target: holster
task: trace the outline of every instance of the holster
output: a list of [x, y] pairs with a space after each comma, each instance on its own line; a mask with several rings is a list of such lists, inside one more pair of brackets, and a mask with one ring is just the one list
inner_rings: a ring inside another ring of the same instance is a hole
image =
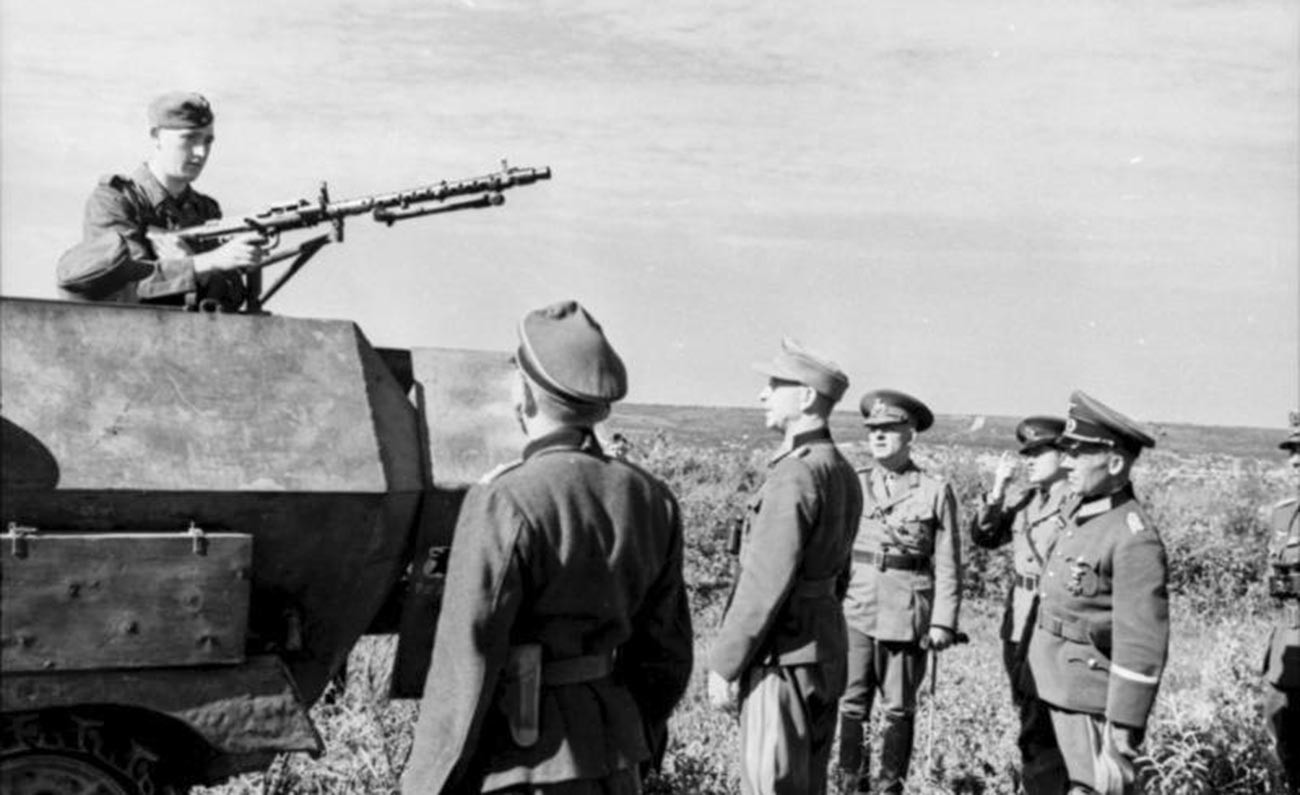
[[504, 711], [511, 736], [516, 745], [526, 748], [535, 744], [539, 740], [540, 725], [540, 692], [542, 681], [542, 646], [538, 644], [528, 644], [511, 647], [505, 668], [500, 706]]

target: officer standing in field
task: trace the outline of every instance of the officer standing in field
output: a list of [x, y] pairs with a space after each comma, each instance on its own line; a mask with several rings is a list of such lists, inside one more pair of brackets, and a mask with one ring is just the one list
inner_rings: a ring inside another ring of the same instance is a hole
[[148, 159], [129, 175], [115, 174], [104, 177], [86, 202], [82, 242], [65, 253], [58, 263], [58, 286], [65, 297], [118, 303], [183, 303], [190, 294], [213, 300], [223, 309], [236, 310], [246, 297], [239, 269], [257, 265], [264, 253], [255, 238], [241, 237], [194, 251], [157, 251], [148, 234], [151, 229], [172, 230], [194, 226], [222, 217], [218, 202], [190, 187], [204, 169], [215, 139], [214, 115], [207, 100], [197, 93], [173, 92], [158, 97], [147, 107], [151, 147]]
[[1160, 536], [1136, 500], [1130, 480], [1131, 469], [1143, 447], [1154, 447], [1154, 440], [1131, 420], [1078, 390], [1071, 397], [1066, 429], [1063, 435], [1070, 488], [1077, 496], [1066, 513], [1066, 523], [1048, 554], [1040, 587], [1039, 611], [1029, 650], [1029, 664], [1038, 695], [1048, 705], [1055, 734], [1069, 773], [1071, 792], [1117, 795], [1134, 791], [1134, 764], [1166, 662], [1169, 634], [1166, 552]]
[[[1271, 534], [1269, 557], [1271, 569], [1270, 591], [1280, 604], [1280, 615], [1271, 632], [1264, 669], [1266, 681], [1264, 710], [1268, 729], [1273, 738], [1292, 793], [1300, 793], [1300, 500], [1293, 496], [1276, 503], [1269, 519]], [[1300, 411], [1292, 415], [1292, 432], [1278, 447], [1288, 452], [1290, 465], [1296, 478], [1296, 486], [1300, 490]]]
[[692, 661], [692, 629], [683, 577], [683, 536], [678, 502], [663, 483], [631, 463], [604, 455], [592, 429], [627, 392], [625, 367], [593, 318], [573, 300], [528, 313], [518, 329], [516, 412], [529, 440], [520, 461], [497, 470], [469, 490], [458, 518], [432, 657], [402, 791], [414, 795], [493, 792], [616, 795], [640, 792], [639, 768], [659, 759], [665, 745], [667, 719], [688, 683]]
[[859, 404], [868, 430], [868, 445], [876, 465], [859, 471], [864, 497], [864, 508], [853, 549], [852, 579], [844, 606], [849, 636], [849, 681], [840, 705], [840, 739], [839, 776], [847, 793], [871, 792], [869, 769], [870, 746], [865, 741], [874, 697], [878, 692], [885, 707], [879, 784], [881, 792], [902, 793], [912, 753], [917, 692], [924, 678], [929, 650], [941, 651], [955, 642], [960, 601], [961, 557], [957, 507], [951, 487], [942, 478], [923, 472], [910, 458], [914, 435], [932, 426], [934, 414], [918, 399], [892, 389], [866, 393]]
[[1034, 696], [1032, 677], [1024, 663], [1037, 606], [1036, 601], [1044, 558], [1064, 523], [1061, 513], [1069, 494], [1059, 443], [1066, 422], [1058, 417], [1034, 416], [1020, 421], [1015, 434], [1021, 445], [1019, 453], [1025, 467], [1029, 487], [1009, 494], [1007, 487], [1015, 472], [1016, 460], [1005, 453], [998, 463], [993, 486], [970, 525], [972, 542], [990, 550], [1012, 542], [1014, 578], [1008, 597], [1001, 630], [1004, 665], [1010, 680], [1012, 699], [1020, 718], [1020, 731], [1017, 741], [1022, 757], [1022, 784], [1027, 795], [1057, 795], [1064, 790], [1067, 776], [1045, 705]]
[[768, 477], [749, 507], [740, 574], [710, 656], [709, 691], [713, 706], [728, 707], [740, 699], [741, 791], [746, 795], [821, 795], [825, 790], [827, 768], [834, 736], [836, 704], [845, 686], [846, 637], [840, 602], [847, 582], [851, 545], [863, 499], [852, 467], [833, 444], [827, 420], [848, 386], [848, 378], [832, 363], [785, 339], [782, 350], [770, 364], [756, 367], [770, 379], [760, 395], [767, 428], [783, 433], [784, 441], [771, 461]]

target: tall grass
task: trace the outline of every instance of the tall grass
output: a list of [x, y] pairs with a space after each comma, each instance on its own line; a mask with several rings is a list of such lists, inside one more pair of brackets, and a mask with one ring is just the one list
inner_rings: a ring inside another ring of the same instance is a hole
[[[1143, 778], [1149, 793], [1252, 793], [1281, 791], [1280, 771], [1270, 754], [1260, 711], [1262, 684], [1259, 674], [1271, 607], [1263, 589], [1267, 532], [1260, 509], [1295, 489], [1280, 462], [1223, 456], [1158, 453], [1143, 458], [1135, 473], [1136, 488], [1165, 542], [1169, 554], [1173, 633], [1169, 662], [1144, 747]], [[997, 630], [1010, 570], [1006, 550], [980, 550], [967, 543], [962, 627], [972, 636], [971, 644], [943, 654], [934, 704], [923, 692], [909, 793], [1014, 793], [1016, 777], [1015, 721], [1002, 668]], [[329, 793], [393, 793], [410, 746], [415, 704], [387, 700], [387, 678], [394, 645], [392, 638], [367, 638], [353, 651], [346, 690], [312, 709], [328, 748], [323, 758], [283, 757], [269, 773], [245, 776], [207, 791], [216, 795], [262, 792]], [[726, 543], [732, 524], [764, 477], [766, 452], [750, 444], [694, 446], [660, 432], [633, 439], [637, 461], [669, 482], [681, 500], [686, 526], [686, 574], [697, 632], [696, 655], [702, 662], [718, 625], [732, 574]], [[710, 709], [699, 669], [672, 721], [670, 745], [663, 772], [649, 783], [648, 792], [723, 795], [738, 792], [735, 717]], [[950, 444], [921, 445], [916, 450], [921, 465], [950, 479], [966, 518], [989, 481], [999, 450]], [[864, 451], [852, 443], [844, 448], [851, 460], [866, 463]]]

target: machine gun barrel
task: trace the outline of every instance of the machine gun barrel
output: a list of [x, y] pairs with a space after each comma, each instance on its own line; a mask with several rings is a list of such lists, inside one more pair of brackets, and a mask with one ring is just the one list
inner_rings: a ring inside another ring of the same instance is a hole
[[[274, 205], [253, 214], [218, 220], [164, 234], [178, 239], [188, 246], [224, 240], [236, 235], [255, 234], [274, 242], [281, 232], [308, 228], [330, 222], [335, 226], [335, 240], [342, 239], [342, 220], [353, 215], [372, 214], [375, 220], [389, 225], [398, 220], [441, 212], [500, 205], [500, 191], [552, 178], [550, 167], [510, 167], [504, 162], [501, 170], [487, 175], [457, 180], [446, 180], [410, 189], [337, 201], [330, 200], [327, 187], [323, 184], [317, 201], [302, 199], [293, 203]], [[441, 203], [453, 198], [485, 193], [479, 200], [429, 207], [427, 203]]]

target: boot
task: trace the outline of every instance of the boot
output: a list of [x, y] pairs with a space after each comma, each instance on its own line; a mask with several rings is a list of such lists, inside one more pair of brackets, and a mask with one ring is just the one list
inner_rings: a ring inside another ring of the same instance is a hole
[[882, 729], [882, 741], [880, 793], [902, 793], [910, 765], [912, 751], [914, 728], [914, 717], [912, 713], [886, 711], [884, 725]]
[[840, 740], [838, 764], [833, 777], [835, 795], [867, 795], [870, 791], [869, 766], [870, 749], [864, 746], [864, 726], [861, 721], [841, 715], [839, 719], [839, 734]]

